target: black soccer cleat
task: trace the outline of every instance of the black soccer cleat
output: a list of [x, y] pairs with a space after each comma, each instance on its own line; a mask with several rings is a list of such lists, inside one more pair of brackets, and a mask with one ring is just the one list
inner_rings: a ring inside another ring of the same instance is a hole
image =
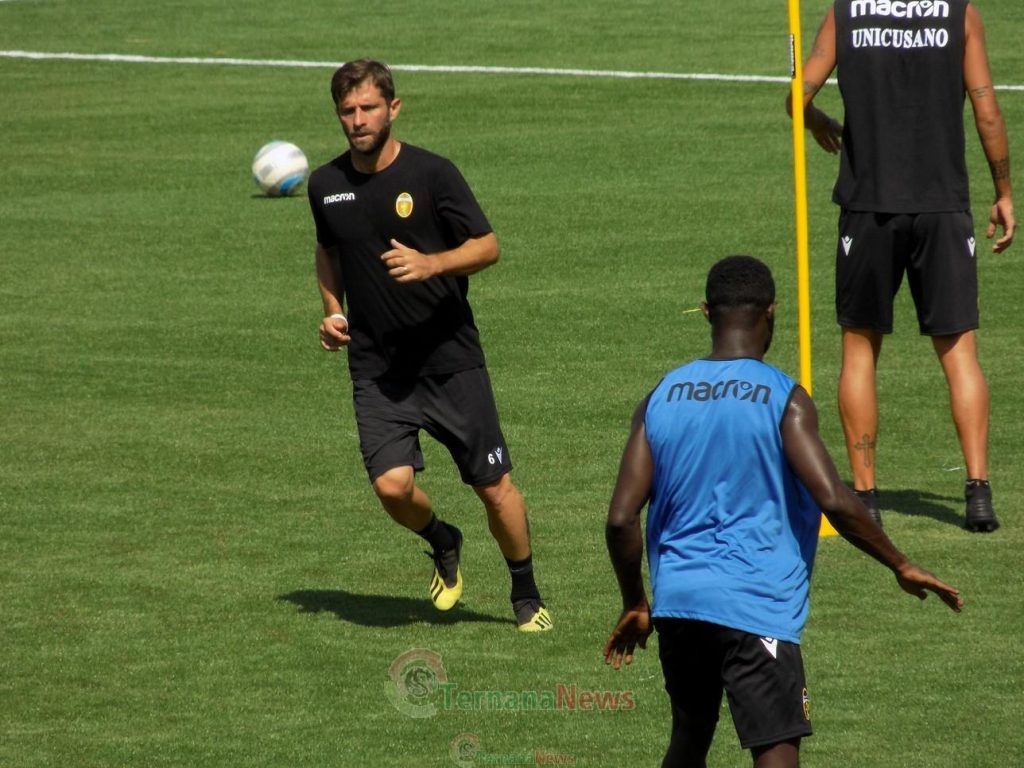
[[463, 586], [460, 564], [460, 559], [463, 537], [459, 529], [446, 523], [455, 540], [455, 546], [449, 549], [425, 553], [432, 558], [435, 566], [429, 587], [430, 594], [434, 607], [441, 611], [451, 610], [457, 603], [462, 596]]
[[992, 503], [992, 497], [990, 485], [987, 480], [967, 480], [965, 488], [966, 510], [965, 528], [972, 532], [992, 532], [1000, 527]]
[[862, 501], [872, 519], [877, 525], [882, 526], [878, 493], [876, 487], [869, 490], [854, 490], [855, 495]]

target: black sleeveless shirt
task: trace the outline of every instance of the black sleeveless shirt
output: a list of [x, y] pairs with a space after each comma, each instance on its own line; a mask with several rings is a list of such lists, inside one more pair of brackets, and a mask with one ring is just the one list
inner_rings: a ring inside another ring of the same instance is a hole
[[832, 195], [835, 202], [848, 210], [899, 213], [962, 211], [970, 208], [963, 119], [964, 91], [963, 72], [966, 0], [835, 0], [835, 9], [838, 79], [845, 110], [839, 175]]

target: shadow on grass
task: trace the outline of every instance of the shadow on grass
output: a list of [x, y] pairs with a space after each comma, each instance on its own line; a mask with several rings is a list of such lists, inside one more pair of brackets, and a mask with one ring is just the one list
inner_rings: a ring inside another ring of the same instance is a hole
[[964, 523], [963, 514], [950, 509], [951, 504], [958, 509], [964, 502], [963, 498], [910, 489], [894, 490], [884, 489], [879, 493], [884, 522], [886, 511], [912, 517], [924, 516], [960, 528]]
[[281, 595], [276, 599], [296, 605], [302, 613], [332, 613], [340, 620], [368, 627], [397, 627], [420, 623], [443, 625], [472, 622], [510, 623], [511, 617], [499, 617], [479, 613], [459, 607], [447, 612], [439, 612], [425, 599], [351, 593], [343, 590], [300, 590]]

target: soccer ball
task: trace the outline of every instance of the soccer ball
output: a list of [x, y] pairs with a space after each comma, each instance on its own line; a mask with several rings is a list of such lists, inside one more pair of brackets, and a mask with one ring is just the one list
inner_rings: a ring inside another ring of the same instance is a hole
[[291, 143], [283, 141], [273, 141], [262, 146], [254, 157], [252, 167], [253, 179], [266, 195], [274, 197], [289, 195], [299, 190], [306, 177], [309, 168], [307, 158], [299, 147]]

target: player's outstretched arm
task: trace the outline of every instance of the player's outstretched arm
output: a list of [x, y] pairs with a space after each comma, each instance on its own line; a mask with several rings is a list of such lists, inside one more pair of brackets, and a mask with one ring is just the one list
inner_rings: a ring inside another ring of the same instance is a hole
[[641, 512], [649, 497], [653, 473], [653, 460], [645, 433], [644, 424], [647, 402], [646, 398], [634, 412], [630, 435], [621, 460], [616, 484], [609, 507], [606, 529], [606, 541], [612, 564], [616, 574], [623, 602], [623, 611], [604, 646], [603, 653], [606, 662], [618, 670], [622, 663], [630, 664], [637, 646], [643, 649], [652, 630], [650, 610], [642, 578], [643, 538], [640, 522]]
[[935, 592], [952, 610], [959, 611], [962, 605], [958, 591], [912, 563], [895, 546], [881, 528], [872, 519], [863, 504], [841, 480], [833, 462], [820, 438], [816, 408], [805, 390], [797, 385], [784, 414], [782, 425], [783, 448], [790, 465], [838, 532], [849, 542], [891, 569], [902, 589], [923, 599], [928, 591]]

